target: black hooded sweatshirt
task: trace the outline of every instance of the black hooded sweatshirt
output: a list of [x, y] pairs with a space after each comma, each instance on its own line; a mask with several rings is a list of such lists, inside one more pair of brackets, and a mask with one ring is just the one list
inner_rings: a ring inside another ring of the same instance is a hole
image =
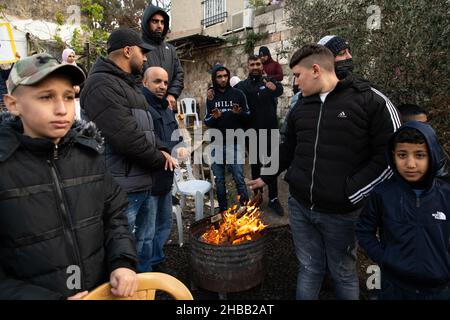
[[[245, 126], [250, 118], [250, 113], [245, 96], [242, 91], [241, 91], [230, 86], [230, 73], [228, 69], [221, 65], [216, 65], [212, 70], [212, 80], [214, 91], [214, 99], [210, 101], [207, 98], [207, 105], [204, 123], [209, 127], [219, 129], [224, 135], [224, 143], [225, 139], [226, 129], [244, 129]], [[228, 82], [224, 92], [220, 91], [216, 82], [216, 73], [221, 70], [225, 70], [228, 75]], [[237, 115], [232, 112], [233, 103], [239, 105], [242, 109], [241, 114]], [[216, 107], [223, 114], [217, 120], [212, 116], [212, 112]]]
[[[142, 18], [141, 27], [143, 40], [151, 46], [152, 50], [147, 55], [147, 61], [143, 68], [144, 72], [148, 67], [155, 66], [161, 67], [167, 71], [169, 80], [169, 85], [167, 93], [176, 97], [177, 99], [179, 97], [184, 87], [184, 72], [178, 57], [174, 46], [165, 42], [164, 39], [169, 29], [169, 21], [170, 19], [168, 15], [162, 8], [153, 5], [149, 5], [146, 9]], [[160, 38], [153, 36], [150, 29], [149, 24], [151, 17], [157, 13], [161, 14], [164, 18], [164, 28]]]

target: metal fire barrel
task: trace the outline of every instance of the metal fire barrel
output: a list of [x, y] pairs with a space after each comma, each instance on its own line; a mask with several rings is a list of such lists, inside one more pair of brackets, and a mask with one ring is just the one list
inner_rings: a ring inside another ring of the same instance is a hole
[[238, 292], [248, 290], [260, 284], [264, 277], [263, 258], [267, 234], [266, 230], [262, 230], [261, 237], [253, 241], [248, 241], [235, 245], [216, 245], [205, 243], [200, 240], [201, 235], [209, 229], [215, 216], [205, 218], [192, 224], [190, 230], [190, 261], [192, 281], [197, 286], [213, 292], [224, 293]]

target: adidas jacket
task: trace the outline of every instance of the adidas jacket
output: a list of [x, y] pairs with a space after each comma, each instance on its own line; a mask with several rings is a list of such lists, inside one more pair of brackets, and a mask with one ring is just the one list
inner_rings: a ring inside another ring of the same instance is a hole
[[[368, 196], [373, 187], [393, 174], [387, 165], [384, 154], [389, 137], [400, 126], [400, 119], [395, 108], [386, 97], [371, 87], [368, 82], [355, 79], [350, 75], [338, 83], [335, 89], [327, 96], [324, 104], [318, 95], [303, 97], [296, 108], [290, 113], [285, 141], [280, 146], [280, 165], [279, 173], [288, 169], [284, 179], [289, 183], [290, 193], [296, 200], [311, 210], [327, 213], [345, 213], [350, 212], [362, 206], [361, 200]], [[268, 176], [261, 176], [266, 183], [275, 178]]]

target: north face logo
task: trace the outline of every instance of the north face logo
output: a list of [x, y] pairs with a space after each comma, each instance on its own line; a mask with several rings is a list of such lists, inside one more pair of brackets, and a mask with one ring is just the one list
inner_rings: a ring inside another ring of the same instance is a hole
[[347, 118], [347, 117], [344, 111], [343, 111], [336, 117], [341, 118]]
[[439, 211], [436, 211], [438, 212], [432, 214], [433, 217], [438, 220], [446, 220], [446, 216], [443, 212]]

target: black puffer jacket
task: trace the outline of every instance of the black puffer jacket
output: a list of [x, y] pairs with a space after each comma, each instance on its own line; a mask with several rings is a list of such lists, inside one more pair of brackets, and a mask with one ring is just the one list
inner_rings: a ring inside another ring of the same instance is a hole
[[[168, 74], [169, 83], [167, 93], [172, 95], [178, 98], [182, 92], [184, 85], [184, 72], [176, 52], [176, 48], [163, 40], [169, 30], [169, 24], [170, 17], [163, 9], [153, 5], [149, 5], [146, 9], [142, 18], [141, 25], [143, 40], [153, 48], [147, 55], [147, 62], [144, 67], [144, 70], [152, 66], [159, 66], [166, 70]], [[149, 23], [152, 16], [157, 13], [161, 14], [164, 18], [164, 29], [162, 33], [162, 39], [155, 39], [151, 34]]]
[[81, 95], [81, 105], [85, 109], [88, 119], [95, 123], [105, 138], [106, 144], [106, 162], [108, 169], [122, 188], [128, 192], [137, 192], [151, 190], [152, 184], [152, 177], [151, 172], [156, 169], [163, 168], [165, 161], [164, 155], [157, 149], [167, 150], [161, 142], [155, 137], [152, 118], [145, 98], [140, 91], [131, 75], [124, 72], [110, 60], [101, 57], [95, 63], [86, 82]]
[[[375, 185], [389, 177], [392, 173], [386, 162], [384, 154], [390, 136], [400, 125], [398, 113], [393, 105], [367, 82], [355, 79], [351, 75], [339, 82], [323, 103], [318, 95], [304, 97], [300, 99], [296, 108], [290, 113], [285, 142], [280, 145], [280, 173], [289, 167], [284, 179], [289, 183], [291, 195], [298, 201], [312, 210], [328, 213], [344, 213], [353, 211], [362, 205], [362, 199], [368, 196]], [[262, 177], [268, 183], [274, 177]]]
[[[283, 91], [283, 86], [278, 82], [271, 78], [259, 76], [254, 76], [250, 75], [247, 79], [238, 83], [235, 88], [240, 90], [245, 94], [250, 112], [251, 115], [248, 127], [256, 129], [277, 129], [278, 127], [276, 98], [282, 95]], [[273, 82], [276, 86], [275, 92], [267, 88], [265, 82]]]
[[[0, 224], [0, 299], [64, 299], [78, 292], [92, 289], [109, 280], [110, 272], [119, 267], [135, 269], [136, 259], [134, 237], [129, 233], [127, 220], [123, 212], [127, 205], [127, 199], [125, 194], [105, 170], [104, 158], [98, 154], [103, 151], [102, 142], [93, 124], [87, 124], [74, 126], [56, 148], [51, 141], [43, 139], [32, 139], [22, 135], [20, 120], [7, 119], [2, 115], [0, 122]], [[79, 267], [80, 281], [81, 288], [70, 290], [67, 283], [76, 285], [76, 281], [71, 281], [69, 277], [78, 275], [69, 266]]]

